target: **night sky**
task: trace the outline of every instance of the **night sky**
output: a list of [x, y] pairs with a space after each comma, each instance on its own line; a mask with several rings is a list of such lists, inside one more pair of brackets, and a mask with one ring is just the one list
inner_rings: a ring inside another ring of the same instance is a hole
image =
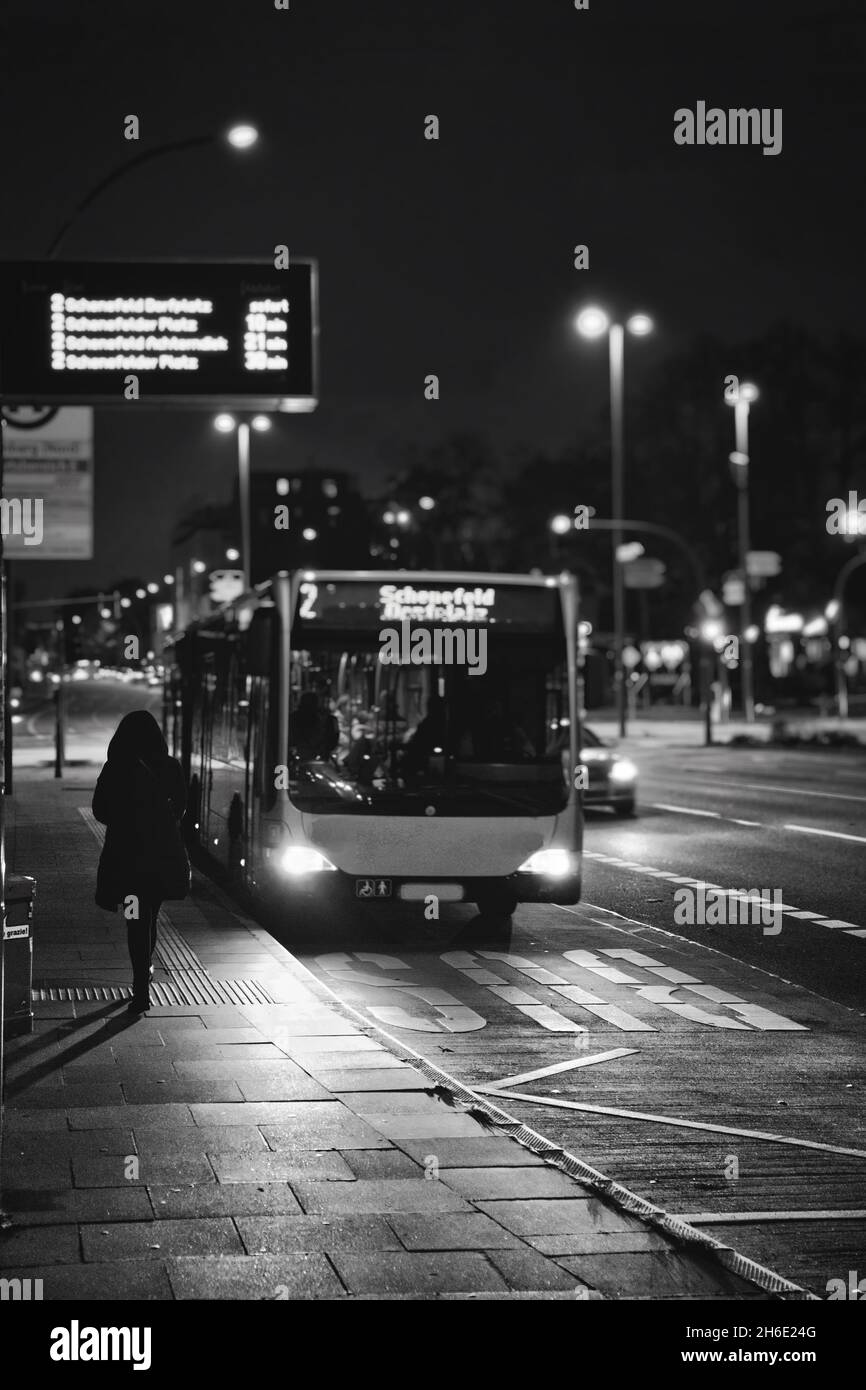
[[[507, 464], [523, 448], [575, 445], [595, 426], [608, 401], [604, 346], [580, 343], [570, 329], [574, 309], [592, 299], [653, 313], [657, 334], [629, 349], [629, 385], [638, 385], [647, 367], [703, 331], [734, 343], [786, 318], [825, 336], [862, 327], [864, 64], [863, 5], [808, 0], [673, 4], [594, 0], [580, 13], [570, 0], [339, 0], [293, 0], [287, 13], [266, 0], [45, 4], [35, 0], [7, 0], [3, 42], [4, 197], [0, 257], [40, 258], [70, 210], [110, 167], [144, 147], [250, 120], [262, 129], [260, 147], [246, 155], [216, 148], [171, 155], [133, 173], [84, 214], [63, 247], [68, 258], [269, 257], [276, 242], [319, 260], [321, 291], [321, 404], [315, 415], [281, 419], [269, 437], [254, 440], [254, 467], [348, 469], [368, 490], [383, 486], [405, 443], [424, 445], [459, 427], [490, 436]], [[130, 575], [158, 578], [168, 566], [170, 529], [191, 501], [228, 498], [234, 471], [234, 441], [215, 434], [206, 412], [147, 413], [129, 406], [96, 415], [96, 560], [72, 565], [27, 562], [28, 595], [53, 594]], [[783, 108], [783, 147], [775, 158], [754, 147], [679, 147], [673, 142], [674, 111], [702, 100], [710, 106]], [[433, 371], [441, 377], [442, 400], [424, 402], [423, 379]], [[123, 141], [123, 117], [140, 116], [141, 144]], [[574, 244], [590, 246], [590, 272], [573, 269]], [[440, 117], [441, 140], [424, 140], [424, 117]]]

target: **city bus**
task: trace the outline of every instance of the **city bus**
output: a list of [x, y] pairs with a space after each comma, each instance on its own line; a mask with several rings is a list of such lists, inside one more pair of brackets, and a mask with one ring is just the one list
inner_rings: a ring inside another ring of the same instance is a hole
[[482, 915], [508, 915], [521, 902], [576, 903], [581, 889], [582, 810], [575, 772], [580, 744], [576, 666], [577, 592], [574, 576], [308, 570], [279, 574], [178, 634], [166, 654], [165, 727], [170, 749], [182, 762], [191, 792], [186, 824], [202, 849], [241, 887], [303, 915], [303, 905], [366, 900], [380, 905], [430, 901], [475, 904]]

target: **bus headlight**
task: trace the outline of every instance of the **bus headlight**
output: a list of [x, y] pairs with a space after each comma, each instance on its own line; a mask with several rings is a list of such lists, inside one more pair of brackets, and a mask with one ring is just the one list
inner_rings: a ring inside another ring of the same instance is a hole
[[337, 867], [318, 852], [311, 848], [303, 846], [291, 846], [284, 853], [281, 860], [281, 867], [288, 875], [295, 876], [327, 870], [335, 871]]
[[564, 849], [548, 849], [538, 851], [529, 857], [520, 867], [518, 872], [538, 874], [553, 878], [564, 878], [575, 871], [574, 856]]
[[627, 759], [617, 759], [611, 766], [609, 774], [611, 781], [623, 783], [636, 780], [638, 770], [634, 763]]

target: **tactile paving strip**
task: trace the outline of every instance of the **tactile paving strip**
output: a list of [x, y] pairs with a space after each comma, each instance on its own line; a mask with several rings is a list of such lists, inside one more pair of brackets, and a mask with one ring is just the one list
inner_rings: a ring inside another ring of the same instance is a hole
[[[253, 1004], [273, 1004], [274, 1000], [258, 981], [247, 979], [228, 981], [216, 981], [195, 972], [184, 972], [182, 978], [167, 982], [150, 981], [150, 996], [154, 1005], [166, 1007], [181, 1005], [212, 1004], [228, 1004], [242, 1006]], [[79, 985], [42, 985], [33, 986], [32, 995], [33, 1002], [77, 1002], [122, 1001], [132, 997], [131, 986]]]

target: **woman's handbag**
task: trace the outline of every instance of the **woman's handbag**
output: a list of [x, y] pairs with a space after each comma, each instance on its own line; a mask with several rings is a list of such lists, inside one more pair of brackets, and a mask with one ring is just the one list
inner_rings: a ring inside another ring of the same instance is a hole
[[191, 866], [180, 828], [169, 799], [163, 796], [156, 777], [147, 764], [140, 760], [157, 785], [158, 805], [154, 830], [155, 859], [152, 867], [160, 885], [164, 899], [179, 900], [188, 896], [191, 886]]

